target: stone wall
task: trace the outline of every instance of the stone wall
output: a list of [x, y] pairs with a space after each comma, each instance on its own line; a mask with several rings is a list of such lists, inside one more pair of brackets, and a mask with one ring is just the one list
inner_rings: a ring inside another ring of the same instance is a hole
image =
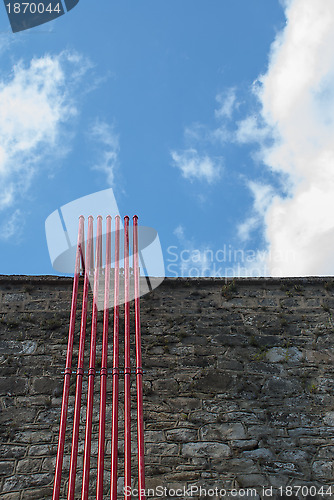
[[[173, 490], [162, 496], [158, 487], [172, 489], [193, 487], [192, 498], [204, 497], [206, 492], [196, 493], [195, 486], [206, 488], [208, 497], [213, 498], [210, 488], [230, 491], [230, 497], [221, 492], [221, 498], [290, 498], [291, 491], [300, 498], [331, 498], [329, 485], [334, 490], [334, 333], [333, 325], [334, 283], [332, 278], [266, 279], [247, 279], [229, 280], [204, 278], [200, 279], [166, 279], [162, 285], [141, 300], [147, 487], [154, 489], [154, 498], [172, 498]], [[48, 499], [52, 498], [52, 485], [57, 443], [72, 286], [70, 278], [3, 276], [0, 280], [0, 496], [3, 500]], [[90, 498], [94, 498], [96, 467], [98, 420], [98, 398], [97, 394], [93, 423], [94, 434]], [[110, 408], [111, 392], [109, 379], [108, 394], [106, 477], [105, 498], [109, 498], [110, 457]], [[67, 440], [61, 499], [66, 497], [70, 444]], [[72, 375], [68, 432], [70, 437], [76, 377]], [[120, 498], [122, 497], [123, 429], [120, 425]], [[81, 443], [80, 448], [77, 498], [80, 498], [80, 474], [83, 447]], [[84, 434], [85, 411], [83, 407], [80, 440]], [[74, 366], [78, 345], [77, 334], [74, 349]], [[98, 324], [100, 336], [102, 328], [102, 312]], [[89, 346], [89, 327], [87, 332], [86, 353]], [[135, 381], [133, 381], [133, 401], [135, 405]], [[133, 429], [135, 435], [135, 410], [134, 406]], [[120, 399], [120, 417], [124, 409]], [[99, 377], [94, 385], [99, 391]], [[186, 492], [180, 498], [190, 498]], [[102, 351], [98, 348], [98, 361]]]

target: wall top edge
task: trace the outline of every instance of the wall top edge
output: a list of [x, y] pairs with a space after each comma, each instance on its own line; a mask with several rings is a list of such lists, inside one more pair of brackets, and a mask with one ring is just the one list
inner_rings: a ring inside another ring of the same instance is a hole
[[[300, 277], [296, 276], [296, 277], [224, 277], [168, 277], [164, 278], [164, 282], [167, 286], [168, 283], [179, 284], [188, 283], [197, 284], [224, 283], [233, 282], [243, 284], [278, 284], [286, 282], [289, 283], [298, 283], [305, 284], [322, 283], [330, 280], [334, 282], [334, 276], [310, 276]], [[73, 281], [73, 277], [69, 276], [45, 275], [0, 275], [0, 283], [10, 282], [13, 283], [63, 283], [65, 284]], [[154, 277], [151, 278], [154, 282]]]

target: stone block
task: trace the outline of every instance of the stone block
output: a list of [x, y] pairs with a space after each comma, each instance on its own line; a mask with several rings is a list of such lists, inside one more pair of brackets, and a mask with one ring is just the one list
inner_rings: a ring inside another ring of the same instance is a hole
[[231, 375], [224, 373], [218, 372], [214, 370], [208, 370], [203, 372], [200, 378], [194, 380], [193, 385], [194, 390], [202, 391], [206, 393], [208, 390], [215, 391], [226, 391], [230, 389], [233, 383], [233, 379]]
[[21, 496], [21, 492], [16, 492], [12, 493], [6, 493], [1, 496], [1, 499], [4, 500], [20, 500]]
[[273, 363], [284, 362], [299, 363], [303, 358], [303, 354], [298, 348], [294, 347], [283, 348], [281, 347], [272, 347], [266, 354], [266, 358], [268, 361]]
[[19, 342], [20, 341], [6, 340], [0, 340], [0, 354], [13, 354], [17, 355], [24, 354], [30, 354], [34, 353], [37, 347], [37, 341], [27, 340]]
[[197, 441], [197, 431], [194, 429], [181, 428], [177, 428], [175, 429], [171, 429], [166, 431], [166, 439], [169, 441], [178, 442], [182, 442]]
[[248, 451], [244, 451], [242, 454], [243, 457], [246, 457], [254, 459], [265, 459], [263, 460], [275, 458], [274, 457], [274, 455], [270, 449], [266, 448], [260, 448]]
[[247, 487], [257, 487], [262, 488], [262, 486], [267, 486], [270, 484], [269, 483], [265, 476], [260, 474], [239, 474], [241, 475], [237, 475], [237, 480], [240, 486], [244, 488]]
[[49, 444], [37, 444], [35, 445], [31, 445], [29, 448], [28, 455], [31, 456], [38, 456], [45, 457], [49, 455], [53, 455], [57, 451], [57, 447], [54, 443], [53, 445]]
[[39, 472], [40, 469], [42, 464], [42, 459], [36, 459], [26, 458], [28, 459], [23, 459], [18, 461], [16, 469], [16, 473], [20, 474], [23, 473], [23, 474], [34, 473]]
[[201, 400], [197, 398], [191, 397], [175, 397], [168, 400], [168, 404], [172, 409], [176, 410], [180, 410], [186, 408], [190, 410], [192, 410], [200, 408], [201, 404]]
[[0, 455], [2, 459], [21, 458], [25, 455], [27, 448], [26, 446], [19, 446], [15, 444], [11, 443], [7, 443], [9, 444], [0, 444]]
[[264, 390], [267, 395], [271, 395], [274, 397], [280, 398], [288, 396], [295, 394], [300, 394], [302, 391], [302, 387], [299, 381], [291, 379], [287, 379], [282, 377], [275, 376], [270, 379], [264, 384]]
[[155, 391], [159, 391], [163, 390], [164, 391], [168, 391], [172, 394], [176, 393], [177, 395], [178, 389], [178, 385], [175, 379], [173, 378], [162, 378], [164, 379], [154, 381], [153, 384], [153, 390]]
[[51, 377], [35, 377], [32, 382], [32, 386], [31, 391], [32, 394], [44, 394], [53, 395], [55, 392], [60, 393], [62, 392], [63, 384], [63, 379], [59, 377], [55, 378]]
[[169, 455], [173, 455], [173, 456], [178, 454], [178, 446], [177, 444], [167, 443], [157, 443], [159, 444], [151, 443], [146, 443], [145, 446], [146, 454], [149, 455], [163, 455], [167, 456]]
[[242, 424], [238, 423], [230, 424], [211, 424], [203, 426], [200, 432], [202, 441], [215, 441], [238, 440], [246, 438], [246, 433]]
[[190, 458], [195, 457], [225, 458], [231, 456], [231, 450], [229, 446], [225, 444], [213, 442], [198, 442], [196, 443], [187, 443], [182, 445], [181, 452], [182, 455]]
[[319, 448], [316, 458], [325, 458], [330, 459], [334, 457], [334, 445], [331, 446], [329, 445]]
[[14, 461], [6, 460], [0, 460], [0, 476], [9, 476], [13, 474], [14, 473], [15, 463]]
[[323, 418], [325, 425], [332, 426], [334, 427], [334, 411], [329, 411], [331, 412], [326, 412]]
[[48, 485], [52, 481], [53, 477], [50, 473], [40, 473], [38, 474], [18, 474], [14, 476], [10, 476], [4, 479], [3, 486], [3, 492], [5, 493], [15, 491], [20, 491], [24, 490], [28, 488], [41, 486]]
[[315, 479], [319, 481], [331, 481], [333, 480], [334, 472], [334, 462], [330, 460], [317, 460], [313, 462], [312, 467], [313, 474]]
[[0, 377], [0, 395], [10, 395], [10, 396], [14, 395], [16, 396], [26, 394], [28, 387], [28, 379], [18, 378], [14, 377]]
[[240, 451], [251, 450], [252, 450], [257, 447], [258, 443], [258, 440], [252, 439], [243, 439], [241, 440], [233, 440], [230, 444], [232, 447]]
[[23, 492], [23, 496], [20, 498], [23, 500], [44, 500], [47, 498], [52, 498], [53, 487], [45, 487], [45, 488], [33, 489], [26, 490]]
[[6, 303], [13, 303], [22, 302], [28, 298], [27, 294], [23, 292], [19, 292], [17, 293], [7, 293], [3, 294], [2, 299], [3, 302]]

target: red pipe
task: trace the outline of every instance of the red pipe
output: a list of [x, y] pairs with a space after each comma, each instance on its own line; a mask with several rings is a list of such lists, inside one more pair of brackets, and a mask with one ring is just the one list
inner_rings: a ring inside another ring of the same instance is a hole
[[114, 322], [113, 345], [113, 378], [112, 401], [112, 433], [111, 456], [111, 500], [117, 500], [117, 476], [118, 454], [118, 409], [119, 387], [119, 249], [120, 243], [119, 239], [120, 221], [120, 216], [115, 216], [115, 241], [114, 292]]
[[125, 500], [131, 500], [131, 494], [129, 494], [131, 486], [131, 396], [130, 389], [131, 385], [130, 376], [131, 372], [130, 363], [130, 315], [129, 292], [129, 217], [125, 215], [124, 220], [124, 291], [125, 293], [124, 298], [125, 302], [124, 307], [125, 325], [124, 336], [125, 340], [124, 347], [125, 355], [124, 378], [124, 397], [125, 405], [124, 409], [125, 413], [124, 417], [125, 421], [125, 472], [124, 485], [125, 489], [124, 496]]
[[66, 361], [64, 379], [62, 403], [57, 453], [53, 494], [52, 500], [59, 500], [63, 461], [66, 426], [68, 407], [69, 392], [72, 361], [74, 335], [77, 300], [80, 271], [80, 262], [82, 254], [82, 244], [84, 237], [84, 217], [80, 215], [79, 224], [77, 246], [72, 296], [69, 331]]
[[144, 458], [144, 431], [143, 408], [143, 395], [142, 382], [143, 372], [142, 365], [141, 342], [140, 312], [139, 277], [138, 244], [138, 218], [135, 214], [133, 218], [133, 259], [135, 302], [135, 327], [136, 349], [136, 377], [137, 399], [137, 430], [138, 452], [138, 480], [139, 500], [145, 500], [145, 481]]
[[102, 354], [100, 376], [100, 405], [99, 424], [98, 457], [97, 482], [96, 500], [103, 500], [103, 487], [104, 465], [105, 441], [106, 400], [107, 380], [108, 337], [109, 315], [110, 283], [111, 253], [111, 217], [107, 215], [106, 222], [106, 255], [105, 278], [104, 312], [102, 347]]
[[88, 386], [87, 401], [86, 422], [85, 443], [84, 456], [82, 490], [81, 500], [88, 500], [89, 486], [90, 464], [91, 447], [92, 427], [93, 404], [96, 352], [96, 338], [97, 322], [98, 308], [97, 308], [99, 284], [99, 278], [101, 263], [101, 253], [102, 217], [98, 215], [97, 220], [96, 253], [95, 260], [94, 290], [93, 295], [92, 325], [91, 330], [90, 361], [90, 365], [88, 375]]
[[86, 327], [88, 303], [89, 278], [89, 274], [91, 267], [91, 251], [93, 243], [93, 216], [88, 216], [88, 231], [86, 253], [85, 271], [82, 304], [82, 312], [80, 334], [79, 350], [78, 354], [76, 391], [73, 428], [69, 481], [67, 500], [74, 500], [78, 449], [78, 442], [81, 404], [82, 394], [82, 382], [83, 374]]

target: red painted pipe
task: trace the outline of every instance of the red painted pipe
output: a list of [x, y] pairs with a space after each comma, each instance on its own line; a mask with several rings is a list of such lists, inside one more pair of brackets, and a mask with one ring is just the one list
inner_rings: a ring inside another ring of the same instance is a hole
[[131, 372], [130, 363], [130, 315], [129, 292], [129, 217], [125, 215], [124, 220], [124, 293], [125, 291], [124, 300], [125, 300], [124, 307], [125, 326], [124, 335], [124, 350], [125, 354], [124, 377], [124, 390], [125, 432], [124, 444], [125, 448], [125, 474], [124, 481], [125, 493], [124, 498], [128, 500], [132, 499], [129, 493], [131, 486], [131, 396], [130, 389], [131, 385], [130, 376]]
[[72, 296], [68, 343], [64, 379], [62, 403], [57, 453], [53, 494], [52, 500], [59, 500], [63, 461], [65, 437], [68, 408], [69, 391], [70, 383], [70, 378], [72, 370], [72, 360], [75, 322], [77, 302], [78, 289], [80, 270], [80, 262], [82, 254], [82, 244], [84, 237], [84, 217], [80, 216], [79, 221], [79, 225], [77, 246]]
[[101, 262], [102, 217], [98, 215], [97, 221], [96, 250], [93, 301], [91, 337], [90, 354], [90, 365], [88, 375], [88, 385], [87, 402], [86, 421], [85, 444], [84, 454], [83, 475], [81, 500], [88, 500], [89, 486], [90, 464], [91, 448], [92, 426], [93, 407], [94, 387], [96, 353], [96, 340], [97, 320], [98, 310], [97, 306], [99, 286], [99, 278]]
[[145, 481], [144, 458], [144, 431], [143, 408], [143, 395], [142, 382], [143, 372], [142, 365], [141, 342], [140, 311], [139, 270], [138, 247], [138, 218], [135, 214], [133, 218], [133, 259], [135, 302], [135, 327], [136, 349], [136, 377], [137, 399], [137, 430], [138, 452], [138, 480], [139, 500], [145, 500]]
[[100, 376], [100, 404], [99, 425], [98, 458], [97, 483], [96, 500], [103, 500], [103, 488], [104, 466], [105, 442], [105, 431], [106, 409], [107, 374], [108, 342], [109, 312], [110, 288], [111, 249], [111, 217], [107, 215], [106, 224], [106, 255], [105, 278], [104, 312], [103, 327], [102, 350], [102, 354]]
[[112, 401], [112, 432], [111, 455], [111, 500], [117, 500], [117, 476], [118, 454], [118, 409], [119, 387], [119, 252], [120, 242], [119, 238], [120, 226], [120, 216], [115, 216], [115, 261], [114, 272], [114, 321], [113, 344], [113, 378]]
[[88, 303], [89, 277], [89, 273], [91, 266], [91, 252], [93, 244], [93, 216], [88, 216], [88, 229], [86, 253], [85, 271], [82, 304], [82, 310], [79, 347], [77, 367], [77, 376], [74, 415], [72, 441], [69, 481], [67, 500], [74, 500], [77, 463], [79, 428], [82, 393], [82, 381], [83, 375], [86, 328]]

